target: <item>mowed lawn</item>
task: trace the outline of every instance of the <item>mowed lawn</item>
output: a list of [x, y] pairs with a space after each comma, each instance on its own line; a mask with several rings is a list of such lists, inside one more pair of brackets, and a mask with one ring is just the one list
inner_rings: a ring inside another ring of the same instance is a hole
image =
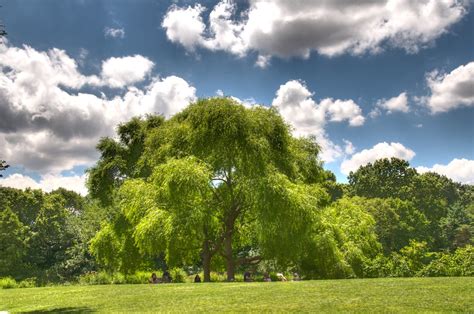
[[408, 312], [449, 311], [474, 312], [474, 278], [411, 278], [381, 279], [329, 280], [292, 282], [250, 283], [220, 283], [147, 285], [60, 286], [39, 288], [8, 289], [0, 290], [0, 311], [49, 313], [60, 312], [72, 313], [103, 312], [199, 312], [222, 311], [232, 312], [243, 311], [249, 312], [274, 311], [299, 311], [310, 312], [321, 311]]

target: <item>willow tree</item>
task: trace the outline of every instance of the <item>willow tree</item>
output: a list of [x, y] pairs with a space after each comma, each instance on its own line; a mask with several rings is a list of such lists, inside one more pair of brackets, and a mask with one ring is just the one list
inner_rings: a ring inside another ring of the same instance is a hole
[[[200, 255], [207, 282], [210, 278], [210, 264], [212, 257], [218, 254], [224, 257], [228, 280], [234, 280], [235, 270], [239, 265], [271, 257], [287, 264], [301, 253], [303, 240], [307, 236], [320, 204], [329, 198], [319, 184], [324, 180], [325, 175], [318, 157], [319, 148], [313, 139], [299, 139], [292, 137], [288, 126], [275, 110], [261, 107], [247, 108], [228, 98], [211, 98], [198, 101], [147, 134], [141, 164], [154, 171], [146, 178], [125, 180], [119, 192], [120, 207], [125, 216], [135, 227], [133, 235], [137, 247], [144, 253], [165, 252], [168, 263], [184, 263]], [[252, 245], [253, 252], [245, 254], [241, 248]]]

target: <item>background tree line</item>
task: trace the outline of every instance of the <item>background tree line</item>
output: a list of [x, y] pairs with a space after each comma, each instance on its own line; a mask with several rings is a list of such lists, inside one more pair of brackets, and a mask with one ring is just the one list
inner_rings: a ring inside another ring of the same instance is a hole
[[186, 267], [204, 271], [204, 281], [211, 280], [211, 271], [226, 272], [227, 280], [234, 280], [236, 273], [248, 269], [267, 271], [280, 270], [298, 271], [306, 278], [334, 278], [431, 275], [474, 275], [474, 251], [471, 243], [474, 230], [474, 186], [460, 184], [435, 173], [418, 174], [405, 160], [382, 159], [362, 167], [350, 174], [348, 184], [337, 183], [334, 174], [324, 170], [318, 156], [320, 150], [314, 138], [294, 138], [289, 127], [275, 110], [261, 107], [246, 108], [227, 98], [211, 98], [198, 101], [168, 120], [158, 116], [137, 117], [117, 127], [118, 139], [102, 138], [97, 147], [102, 157], [89, 171], [89, 196], [85, 198], [63, 189], [49, 193], [0, 188], [0, 276], [35, 277], [47, 280], [70, 280], [88, 271], [101, 269], [128, 274], [139, 270], [174, 267]]

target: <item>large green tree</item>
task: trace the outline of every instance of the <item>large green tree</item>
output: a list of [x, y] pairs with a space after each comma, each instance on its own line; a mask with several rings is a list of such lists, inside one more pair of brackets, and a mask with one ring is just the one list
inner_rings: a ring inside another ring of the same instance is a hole
[[0, 211], [0, 276], [12, 276], [16, 277], [21, 276], [25, 269], [24, 257], [27, 255], [28, 245], [28, 229], [21, 222], [16, 214], [8, 207]]
[[378, 239], [382, 245], [385, 254], [400, 250], [404, 246], [408, 245], [411, 239], [421, 241], [430, 239], [428, 227], [429, 222], [424, 214], [418, 210], [412, 202], [395, 198], [388, 198], [384, 199], [378, 198], [366, 199], [368, 198], [353, 197], [352, 202], [361, 206], [367, 210], [374, 218], [376, 223], [376, 232]]
[[61, 280], [70, 280], [87, 270], [93, 270], [95, 266], [94, 260], [89, 254], [87, 245], [92, 236], [97, 232], [100, 223], [106, 216], [104, 210], [93, 202], [82, 197], [74, 192], [61, 189], [46, 194], [40, 190], [22, 190], [4, 187], [0, 187], [0, 262], [1, 274], [13, 276], [18, 279], [23, 279], [29, 277], [36, 277], [40, 280], [50, 281]]
[[[426, 241], [432, 250], [453, 249], [463, 243], [469, 243], [472, 232], [470, 227], [469, 210], [473, 207], [474, 199], [471, 195], [472, 187], [454, 182], [445, 176], [430, 172], [419, 174], [406, 161], [395, 158], [381, 159], [361, 167], [356, 171], [349, 174], [349, 190], [351, 194], [371, 198], [396, 198], [410, 202], [415, 208], [425, 216], [429, 223], [427, 231], [430, 237]], [[400, 233], [399, 237], [403, 238], [404, 233]], [[413, 238], [419, 239], [419, 235]]]
[[370, 198], [396, 198], [405, 199], [409, 198], [413, 181], [417, 174], [416, 170], [410, 167], [409, 163], [404, 160], [396, 158], [384, 158], [360, 167], [354, 172], [350, 172], [348, 179], [351, 189], [352, 194], [359, 196]]
[[[240, 265], [267, 257], [274, 257], [284, 264], [302, 250], [302, 240], [311, 230], [312, 222], [319, 206], [328, 201], [328, 196], [319, 184], [326, 178], [318, 157], [319, 147], [312, 138], [300, 139], [292, 137], [288, 126], [275, 110], [261, 107], [245, 108], [229, 98], [211, 98], [198, 101], [157, 127], [146, 131], [144, 144], [144, 155], [135, 163], [146, 169], [151, 169], [151, 175], [142, 173], [145, 178], [127, 179], [118, 193], [118, 205], [128, 223], [132, 225], [134, 242], [142, 253], [165, 252], [168, 263], [186, 260], [201, 256], [205, 274], [205, 280], [209, 280], [210, 260], [216, 253], [225, 259], [228, 280], [233, 280], [236, 268]], [[98, 249], [115, 228], [110, 225], [94, 239], [93, 249], [98, 256], [105, 254]], [[106, 160], [113, 160], [118, 155], [105, 155], [103, 150], [102, 158], [91, 173], [99, 169]], [[92, 190], [98, 189], [95, 185], [101, 183], [92, 179], [88, 182]], [[244, 250], [249, 244], [253, 244], [255, 250]], [[115, 187], [111, 185], [109, 195]]]

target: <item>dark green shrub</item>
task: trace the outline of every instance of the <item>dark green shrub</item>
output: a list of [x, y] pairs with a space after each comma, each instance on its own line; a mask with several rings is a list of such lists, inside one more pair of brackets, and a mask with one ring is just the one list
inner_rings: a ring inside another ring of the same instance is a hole
[[0, 286], [2, 289], [6, 289], [17, 288], [18, 286], [17, 282], [13, 278], [9, 277], [4, 277], [6, 278], [0, 278]]
[[93, 272], [80, 276], [79, 281], [80, 284], [92, 285], [111, 284], [113, 283], [113, 280], [112, 275], [102, 271], [100, 272]]
[[184, 283], [186, 282], [187, 274], [183, 269], [179, 268], [175, 268], [170, 270], [170, 274], [172, 278], [172, 282], [175, 283]]
[[28, 278], [18, 283], [18, 287], [21, 288], [29, 288], [36, 287], [37, 285], [36, 278], [32, 277], [34, 278]]
[[436, 254], [436, 258], [433, 260], [419, 272], [419, 276], [433, 277], [438, 276], [474, 276], [474, 247], [469, 245], [464, 248], [458, 248], [455, 252], [451, 254], [447, 253], [440, 253]]
[[147, 272], [143, 271], [138, 271], [137, 273], [131, 274], [125, 276], [125, 280], [127, 284], [141, 284], [148, 283], [152, 273], [154, 272], [160, 279], [163, 273], [156, 271]]

